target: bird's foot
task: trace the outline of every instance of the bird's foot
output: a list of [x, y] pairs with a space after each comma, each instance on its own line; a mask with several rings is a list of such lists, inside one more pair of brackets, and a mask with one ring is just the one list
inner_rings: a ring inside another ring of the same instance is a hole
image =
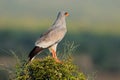
[[61, 63], [61, 61], [59, 59], [55, 58], [55, 60], [57, 63]]

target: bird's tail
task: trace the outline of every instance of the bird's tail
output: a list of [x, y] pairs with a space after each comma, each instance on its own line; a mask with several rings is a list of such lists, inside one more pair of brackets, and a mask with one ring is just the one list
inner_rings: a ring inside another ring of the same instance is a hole
[[37, 46], [35, 46], [31, 52], [30, 51], [28, 58], [29, 56], [29, 63], [37, 53], [42, 51], [44, 49]]

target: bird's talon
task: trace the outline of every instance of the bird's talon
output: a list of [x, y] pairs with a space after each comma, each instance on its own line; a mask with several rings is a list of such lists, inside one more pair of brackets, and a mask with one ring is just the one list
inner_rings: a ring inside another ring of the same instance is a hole
[[58, 59], [55, 59], [57, 63], [61, 63], [62, 62]]

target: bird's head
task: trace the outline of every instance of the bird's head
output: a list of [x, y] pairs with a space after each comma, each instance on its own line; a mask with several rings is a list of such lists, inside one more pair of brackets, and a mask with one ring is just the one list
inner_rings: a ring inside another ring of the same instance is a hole
[[58, 14], [58, 18], [62, 17], [66, 17], [69, 16], [69, 13], [64, 11], [60, 11]]
[[59, 25], [63, 24], [66, 25], [65, 17], [69, 16], [69, 13], [64, 11], [60, 11], [58, 14], [58, 15], [53, 25]]

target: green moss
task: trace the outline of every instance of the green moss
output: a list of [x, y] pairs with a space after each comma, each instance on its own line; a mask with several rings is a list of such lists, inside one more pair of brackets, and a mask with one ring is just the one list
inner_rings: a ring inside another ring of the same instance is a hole
[[84, 74], [78, 70], [77, 66], [72, 63], [72, 59], [63, 60], [61, 63], [56, 62], [52, 57], [48, 56], [48, 57], [41, 59], [36, 59], [34, 60], [30, 63], [26, 65], [27, 64], [18, 64], [16, 67], [16, 75], [15, 80], [86, 80], [86, 78]]

